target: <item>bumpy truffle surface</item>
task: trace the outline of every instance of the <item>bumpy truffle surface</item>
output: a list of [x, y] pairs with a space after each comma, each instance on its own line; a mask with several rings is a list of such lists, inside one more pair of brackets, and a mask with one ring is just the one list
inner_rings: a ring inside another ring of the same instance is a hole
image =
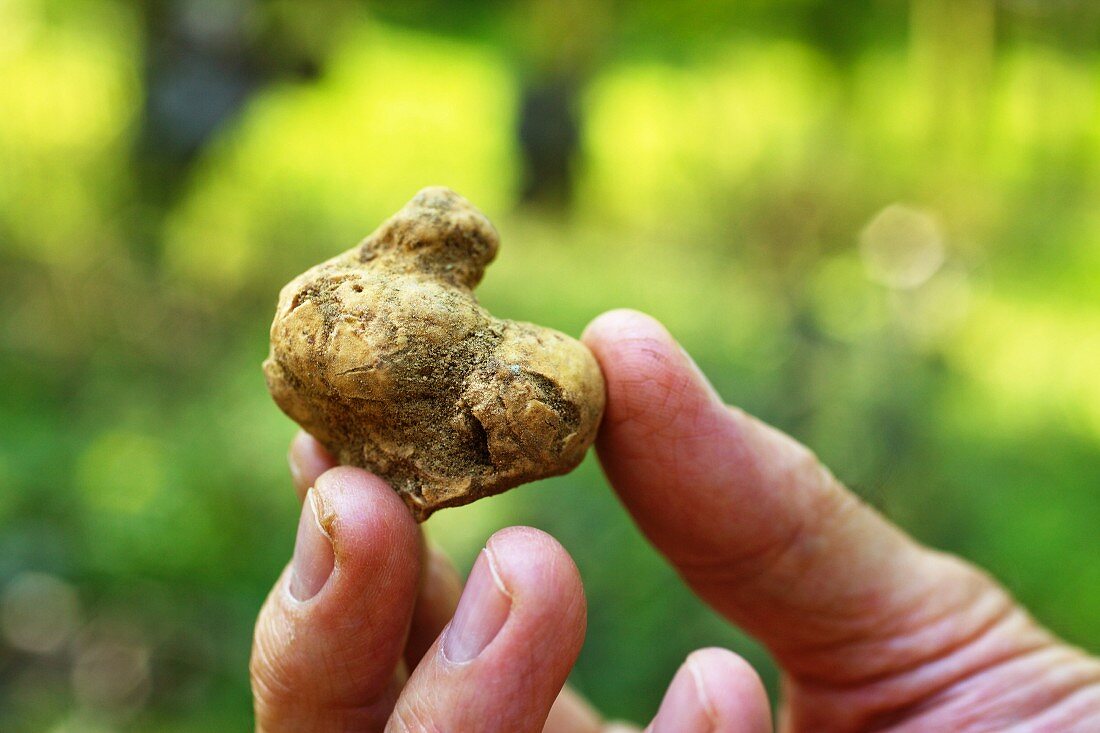
[[568, 472], [580, 462], [595, 436], [605, 401], [604, 382], [595, 359], [583, 344], [558, 332], [532, 324], [495, 318], [477, 303], [473, 291], [498, 249], [498, 235], [490, 222], [465, 199], [445, 188], [426, 188], [355, 248], [305, 272], [283, 288], [271, 332], [271, 352], [263, 367], [269, 389], [280, 408], [326, 446], [341, 463], [364, 467], [387, 479], [421, 522], [437, 509], [469, 503], [527, 482]]

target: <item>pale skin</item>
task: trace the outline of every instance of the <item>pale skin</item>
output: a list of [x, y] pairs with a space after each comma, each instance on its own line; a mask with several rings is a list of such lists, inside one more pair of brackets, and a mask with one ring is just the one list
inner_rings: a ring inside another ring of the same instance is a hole
[[[610, 483], [642, 532], [704, 602], [766, 645], [783, 671], [783, 697], [774, 720], [760, 679], [749, 665], [729, 650], [705, 649], [693, 652], [675, 674], [648, 733], [889, 732], [1100, 731], [1100, 661], [1050, 635], [985, 572], [959, 559], [922, 547], [844, 488], [805, 447], [722, 401], [662, 325], [638, 312], [616, 311], [599, 317], [584, 334], [608, 381], [608, 403], [596, 450]], [[489, 537], [463, 593], [462, 581], [446, 557], [428, 544], [399, 497], [380, 479], [359, 469], [339, 467], [310, 436], [299, 434], [290, 449], [291, 474], [304, 505], [294, 558], [274, 587], [257, 622], [251, 669], [258, 731], [312, 733], [367, 731], [621, 733], [638, 727], [605, 721], [565, 683], [584, 639], [586, 606], [580, 577], [569, 555], [553, 538], [533, 528], [509, 527]]]

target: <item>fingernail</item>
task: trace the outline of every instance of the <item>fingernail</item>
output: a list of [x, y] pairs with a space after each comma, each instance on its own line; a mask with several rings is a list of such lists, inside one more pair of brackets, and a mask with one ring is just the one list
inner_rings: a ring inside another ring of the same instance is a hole
[[689, 659], [679, 670], [665, 695], [650, 729], [651, 733], [682, 733], [687, 730], [696, 733], [705, 733], [714, 730], [715, 725], [705, 693], [696, 669]]
[[511, 599], [495, 570], [490, 552], [486, 548], [480, 554], [471, 572], [454, 616], [445, 633], [442, 645], [443, 656], [450, 662], [460, 664], [474, 659], [490, 644], [505, 623], [511, 607]]
[[324, 513], [323, 503], [315, 489], [310, 489], [307, 493], [303, 506], [299, 524], [293, 558], [290, 585], [290, 593], [298, 601], [306, 601], [314, 597], [326, 583], [334, 568], [334, 552], [331, 538], [322, 526], [320, 520]]

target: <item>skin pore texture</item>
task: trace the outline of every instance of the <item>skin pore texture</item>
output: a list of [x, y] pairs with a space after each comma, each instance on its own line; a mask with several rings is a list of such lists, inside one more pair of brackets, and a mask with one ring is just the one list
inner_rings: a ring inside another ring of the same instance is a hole
[[473, 292], [498, 249], [498, 235], [487, 219], [463, 198], [445, 188], [426, 188], [356, 247], [300, 275], [283, 289], [271, 331], [271, 351], [263, 369], [275, 402], [344, 464], [367, 468], [388, 481], [421, 522], [439, 508], [464, 504], [534, 480], [569, 472], [580, 462], [595, 437], [605, 400], [603, 379], [593, 355], [583, 344], [554, 330], [527, 323], [495, 318], [479, 305]]
[[[583, 336], [607, 378], [607, 408], [595, 447], [610, 484], [642, 533], [705, 603], [768, 647], [784, 674], [775, 728], [788, 733], [887, 731], [894, 733], [1093, 733], [1100, 730], [1100, 662], [1051, 635], [985, 573], [962, 560], [922, 547], [844, 488], [807, 448], [723, 402], [659, 322], [635, 312], [616, 311], [597, 318]], [[605, 721], [565, 683], [585, 636], [585, 605], [581, 578], [564, 547], [539, 530], [513, 526], [490, 536], [465, 592], [451, 564], [429, 542], [387, 483], [361, 469], [340, 467], [318, 442], [303, 433], [291, 445], [290, 462], [299, 498], [306, 496], [294, 559], [276, 583], [257, 623], [252, 668], [258, 731], [410, 731], [502, 733], [622, 733], [639, 727]], [[671, 685], [646, 730], [652, 733], [766, 733], [774, 728], [765, 690], [749, 665], [728, 650], [692, 651], [679, 669], [665, 669]], [[651, 663], [648, 645], [621, 653], [639, 664]], [[293, 595], [296, 586], [319, 589], [307, 599]], [[631, 607], [610, 609], [630, 624]], [[315, 530], [318, 504], [327, 534]], [[462, 662], [446, 652], [458, 648]]]

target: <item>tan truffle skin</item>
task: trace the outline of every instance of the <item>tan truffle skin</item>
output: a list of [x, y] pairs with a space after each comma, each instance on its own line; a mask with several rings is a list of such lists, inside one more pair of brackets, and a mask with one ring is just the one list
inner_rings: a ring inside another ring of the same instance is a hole
[[473, 291], [498, 249], [498, 235], [490, 222], [465, 199], [444, 187], [424, 188], [402, 209], [356, 247], [305, 272], [283, 288], [271, 332], [271, 351], [263, 369], [276, 404], [331, 451], [341, 463], [364, 467], [387, 479], [421, 522], [439, 508], [465, 504], [533, 480], [566, 473], [579, 463], [594, 439], [604, 407], [604, 383], [596, 360], [583, 344], [556, 331], [527, 323], [498, 319], [479, 306]]

